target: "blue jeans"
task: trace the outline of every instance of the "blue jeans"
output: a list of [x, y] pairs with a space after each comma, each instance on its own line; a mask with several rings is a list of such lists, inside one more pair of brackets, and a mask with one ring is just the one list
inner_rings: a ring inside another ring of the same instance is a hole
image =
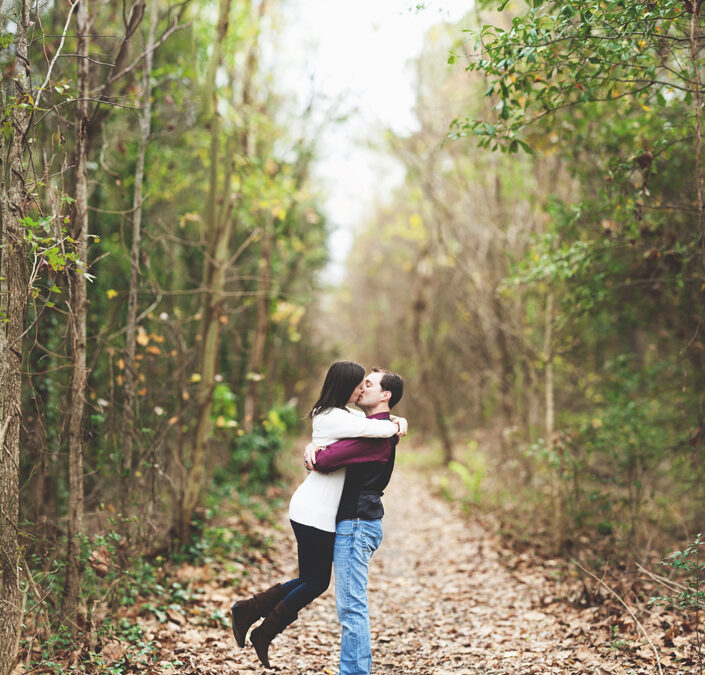
[[342, 629], [339, 675], [369, 675], [371, 666], [371, 645], [369, 615], [367, 597], [367, 585], [369, 562], [371, 557], [381, 543], [383, 535], [381, 519], [371, 520], [352, 519], [337, 523], [334, 552], [335, 590], [337, 612]]

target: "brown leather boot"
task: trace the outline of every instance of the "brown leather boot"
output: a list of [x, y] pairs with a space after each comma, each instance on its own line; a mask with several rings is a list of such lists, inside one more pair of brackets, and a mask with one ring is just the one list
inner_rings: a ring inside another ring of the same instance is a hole
[[235, 602], [231, 607], [231, 617], [233, 634], [239, 647], [244, 647], [248, 629], [258, 619], [265, 616], [286, 596], [281, 584], [276, 584], [268, 589], [255, 595], [248, 599]]
[[269, 613], [261, 624], [252, 631], [250, 639], [255, 649], [260, 662], [267, 668], [271, 668], [268, 656], [268, 649], [270, 644], [274, 637], [280, 633], [289, 625], [296, 620], [298, 615], [287, 608], [284, 602], [279, 602], [273, 610]]

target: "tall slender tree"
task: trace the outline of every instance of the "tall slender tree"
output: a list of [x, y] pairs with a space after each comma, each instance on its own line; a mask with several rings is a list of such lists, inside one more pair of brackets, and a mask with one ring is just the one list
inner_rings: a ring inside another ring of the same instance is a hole
[[68, 425], [69, 429], [69, 496], [67, 526], [67, 566], [64, 590], [64, 611], [75, 627], [79, 598], [81, 565], [80, 556], [80, 537], [83, 532], [84, 497], [83, 474], [83, 425], [86, 385], [88, 372], [86, 360], [87, 334], [86, 326], [88, 303], [87, 293], [88, 273], [88, 157], [87, 153], [90, 100], [90, 65], [89, 54], [90, 16], [90, 0], [85, 0], [79, 3], [77, 14], [77, 94], [75, 164], [75, 197], [72, 228], [72, 236], [76, 243], [77, 261], [76, 271], [71, 275], [70, 328], [72, 361], [71, 396]]
[[[132, 466], [136, 413], [136, 384], [137, 378], [135, 354], [136, 350], [138, 295], [140, 275], [140, 253], [142, 233], [143, 191], [145, 156], [150, 135], [152, 103], [152, 71], [156, 31], [158, 19], [158, 0], [151, 0], [150, 9], [150, 16], [142, 81], [142, 97], [140, 127], [135, 174], [135, 185], [133, 195], [131, 257], [124, 358], [125, 366], [123, 448], [123, 466], [128, 473]], [[128, 479], [123, 495], [126, 503], [129, 497], [129, 487], [131, 483]]]
[[14, 48], [15, 52], [13, 89], [8, 97], [3, 90], [3, 117], [10, 117], [11, 135], [7, 149], [2, 138], [1, 155], [8, 158], [7, 170], [3, 162], [1, 175], [0, 210], [1, 235], [0, 262], [0, 567], [1, 574], [0, 599], [0, 675], [8, 675], [13, 668], [19, 644], [20, 627], [22, 622], [19, 545], [18, 539], [21, 400], [21, 370], [24, 341], [27, 292], [26, 255], [22, 221], [25, 214], [26, 199], [24, 153], [31, 121], [33, 104], [30, 87], [30, 65], [28, 53], [29, 0], [20, 0], [16, 5]]
[[235, 197], [231, 189], [234, 143], [229, 140], [226, 155], [228, 159], [223, 190], [222, 209], [218, 210], [221, 125], [216, 84], [216, 77], [222, 58], [223, 48], [229, 29], [232, 0], [221, 0], [216, 32], [205, 84], [203, 102], [205, 123], [209, 124], [211, 137], [209, 190], [206, 205], [207, 246], [204, 267], [200, 343], [200, 381], [197, 396], [197, 404], [194, 439], [180, 512], [179, 533], [182, 542], [188, 537], [192, 514], [198, 502], [205, 472], [208, 439], [215, 381], [218, 348], [223, 308], [223, 292], [232, 224], [232, 213]]

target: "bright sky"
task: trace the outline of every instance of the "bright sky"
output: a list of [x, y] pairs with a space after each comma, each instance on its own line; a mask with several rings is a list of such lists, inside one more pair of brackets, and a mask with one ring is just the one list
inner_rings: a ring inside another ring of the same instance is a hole
[[443, 21], [457, 21], [472, 8], [472, 0], [428, 0], [422, 3], [404, 0], [289, 0], [285, 11], [284, 30], [277, 48], [281, 68], [276, 76], [291, 91], [296, 91], [303, 102], [313, 89], [330, 101], [340, 100], [339, 112], [351, 113], [346, 123], [330, 125], [321, 142], [321, 156], [315, 172], [322, 181], [328, 196], [325, 208], [336, 229], [331, 238], [332, 265], [327, 274], [333, 281], [342, 274], [341, 266], [351, 245], [354, 229], [363, 221], [365, 212], [402, 178], [402, 169], [369, 149], [369, 143], [378, 140], [386, 127], [404, 133], [414, 129], [415, 121], [412, 110], [414, 102], [413, 73], [407, 62], [420, 52], [425, 32], [433, 25]]

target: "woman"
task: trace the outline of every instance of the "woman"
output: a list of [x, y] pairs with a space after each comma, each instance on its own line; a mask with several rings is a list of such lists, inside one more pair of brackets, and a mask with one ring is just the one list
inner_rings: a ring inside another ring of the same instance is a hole
[[[244, 647], [247, 630], [259, 617], [265, 617], [264, 621], [252, 631], [250, 638], [263, 665], [269, 667], [268, 648], [273, 638], [297, 618], [298, 612], [326, 590], [329, 585], [334, 552], [335, 520], [345, 478], [345, 467], [327, 474], [311, 472], [291, 498], [289, 513], [298, 548], [299, 576], [283, 584], [278, 584], [246, 600], [234, 603], [231, 608], [233, 633], [239, 646]], [[346, 407], [355, 403], [362, 390], [364, 371], [361, 365], [348, 361], [336, 362], [329, 368], [319, 397], [309, 414], [313, 426], [312, 443], [321, 448], [343, 438], [358, 437], [390, 437], [406, 429], [406, 422], [401, 418], [390, 420], [368, 419]]]

